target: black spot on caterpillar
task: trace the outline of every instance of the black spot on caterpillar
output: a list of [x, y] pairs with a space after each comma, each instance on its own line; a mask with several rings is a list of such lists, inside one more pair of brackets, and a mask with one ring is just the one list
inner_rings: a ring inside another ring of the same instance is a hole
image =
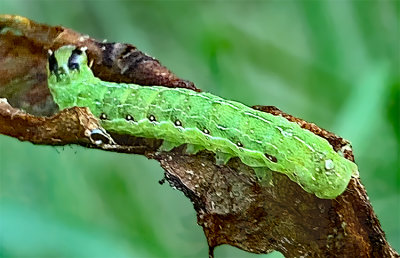
[[68, 59], [68, 64], [67, 64], [69, 69], [72, 70], [79, 70], [80, 65], [79, 62], [79, 56], [82, 55], [82, 51], [79, 49], [74, 49], [72, 52], [71, 56]]

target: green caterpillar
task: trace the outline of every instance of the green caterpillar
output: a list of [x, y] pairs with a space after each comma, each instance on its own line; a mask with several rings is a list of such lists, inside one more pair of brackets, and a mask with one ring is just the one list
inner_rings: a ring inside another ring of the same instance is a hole
[[321, 198], [335, 198], [345, 190], [352, 174], [357, 174], [357, 166], [337, 153], [326, 140], [281, 117], [255, 110], [237, 102], [224, 99], [209, 93], [200, 93], [180, 88], [170, 88], [159, 86], [142, 86], [134, 84], [121, 84], [103, 81], [94, 76], [87, 64], [87, 57], [84, 49], [78, 49], [73, 46], [64, 46], [57, 50], [49, 57], [48, 70], [48, 85], [55, 101], [61, 109], [74, 106], [89, 107], [93, 114], [98, 117], [103, 127], [108, 131], [142, 137], [163, 139], [162, 151], [187, 143], [187, 151], [191, 153], [204, 149], [214, 152], [218, 163], [224, 164], [232, 157], [239, 157], [243, 163], [255, 169], [263, 168], [265, 172], [270, 170], [286, 174], [290, 179], [297, 183], [305, 190]]

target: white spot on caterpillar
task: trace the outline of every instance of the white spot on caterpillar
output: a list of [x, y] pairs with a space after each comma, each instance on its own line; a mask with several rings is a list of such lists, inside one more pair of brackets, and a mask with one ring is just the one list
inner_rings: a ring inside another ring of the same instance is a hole
[[132, 121], [135, 119], [130, 115], [129, 114], [126, 116], [126, 120], [128, 121]]
[[334, 168], [334, 164], [332, 160], [330, 159], [326, 160], [325, 161], [325, 169], [330, 170]]
[[181, 121], [177, 120], [175, 122], [176, 127], [177, 126], [182, 126], [182, 125]]
[[101, 113], [100, 118], [102, 120], [106, 120], [107, 119], [107, 115], [105, 113]]
[[154, 121], [156, 121], [156, 119], [154, 115], [150, 115], [149, 118], [149, 120], [153, 122]]

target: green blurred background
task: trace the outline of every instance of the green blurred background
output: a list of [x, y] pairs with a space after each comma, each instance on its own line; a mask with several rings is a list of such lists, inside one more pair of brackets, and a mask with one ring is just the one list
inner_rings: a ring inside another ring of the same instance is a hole
[[[362, 180], [389, 241], [395, 249], [400, 250], [399, 106], [399, 1], [272, 1], [265, 3], [258, 1], [203, 1], [170, 1], [166, 2], [144, 1], [32, 1], [0, 0], [0, 13], [18, 14], [43, 23], [66, 26], [99, 39], [132, 43], [141, 50], [156, 58], [182, 78], [190, 80], [203, 90], [250, 105], [274, 105], [286, 112], [312, 122], [350, 140], [353, 145]], [[8, 257], [207, 257], [207, 245], [201, 227], [197, 226], [195, 212], [187, 198], [167, 185], [159, 186], [158, 181], [164, 175], [157, 162], [138, 156], [110, 153], [73, 146], [61, 148], [37, 146], [0, 135], [0, 256]], [[216, 248], [216, 257], [261, 257], [227, 246]], [[276, 251], [268, 257], [282, 257]]]

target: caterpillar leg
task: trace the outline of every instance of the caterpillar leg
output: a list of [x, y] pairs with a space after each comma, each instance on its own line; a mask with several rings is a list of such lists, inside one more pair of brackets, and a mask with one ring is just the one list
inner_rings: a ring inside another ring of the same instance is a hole
[[219, 165], [226, 165], [227, 163], [233, 156], [229, 154], [221, 152], [217, 152], [215, 156], [216, 160], [216, 164]]
[[268, 184], [272, 186], [273, 186], [272, 175], [272, 173], [273, 171], [266, 167], [253, 167], [253, 169], [255, 173], [258, 180], [264, 184]]
[[164, 152], [168, 152], [172, 150], [174, 148], [180, 145], [181, 145], [181, 144], [165, 140], [164, 140], [160, 147], [159, 146], [159, 151]]
[[186, 149], [186, 153], [191, 154], [196, 154], [200, 151], [204, 150], [205, 148], [203, 146], [192, 144], [187, 144]]

